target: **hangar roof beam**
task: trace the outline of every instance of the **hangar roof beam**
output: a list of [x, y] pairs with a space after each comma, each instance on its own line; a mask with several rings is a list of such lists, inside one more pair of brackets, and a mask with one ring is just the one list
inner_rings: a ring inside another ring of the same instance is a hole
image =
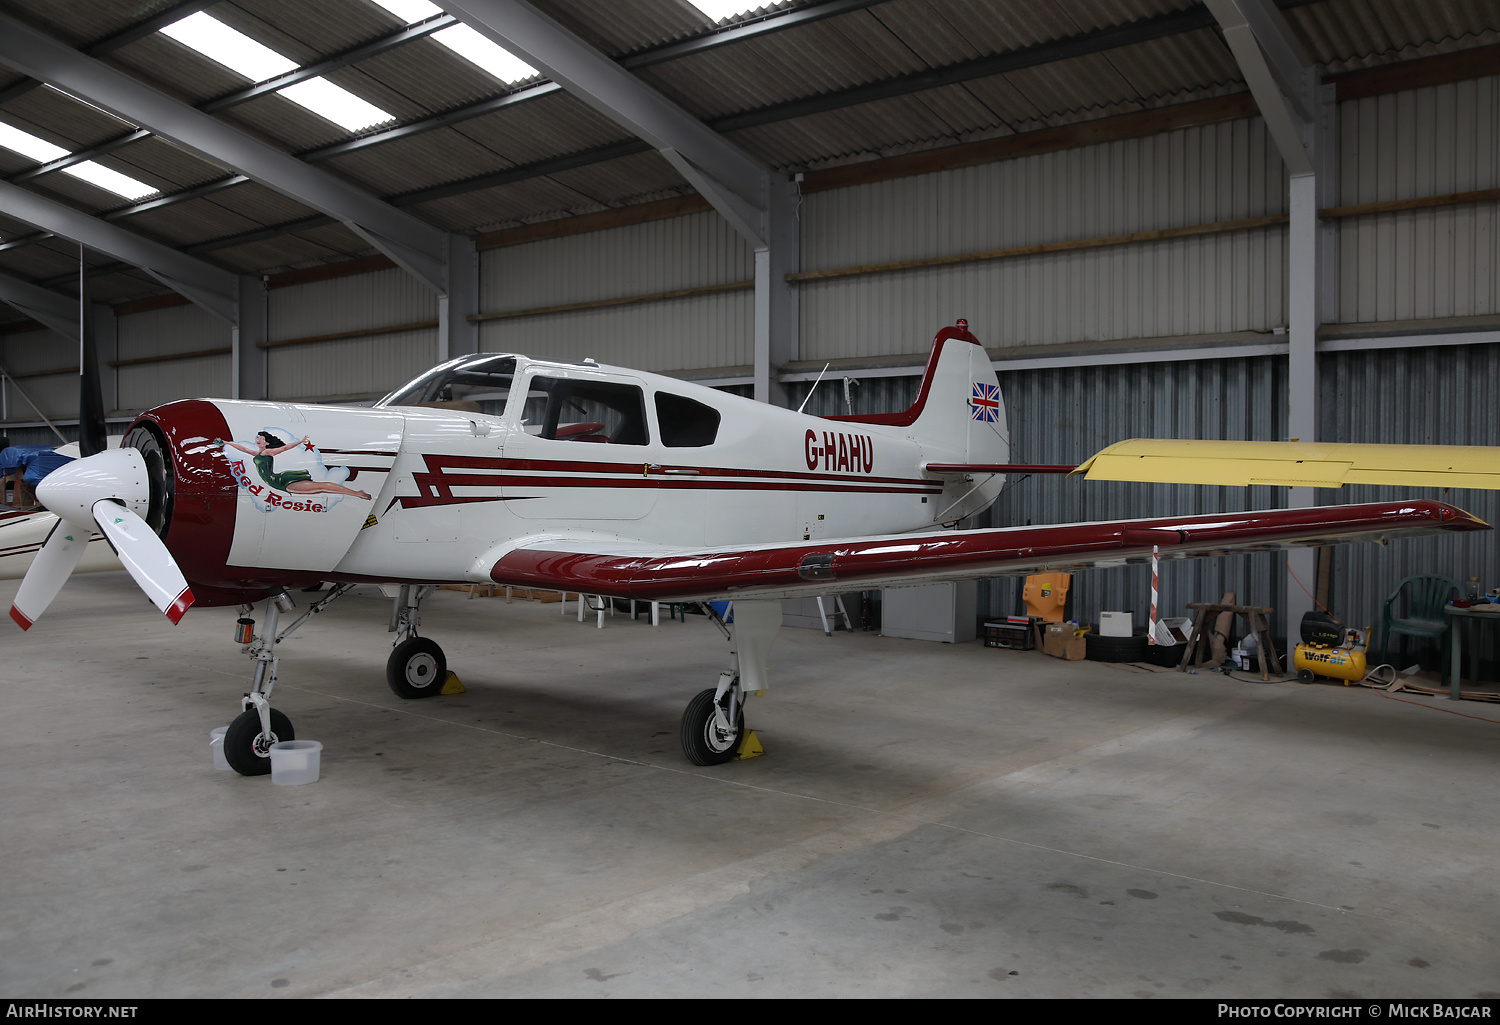
[[79, 306], [77, 301], [36, 284], [0, 272], [0, 299], [55, 332], [74, 341], [78, 339], [79, 319]]
[[442, 231], [308, 165], [294, 157], [150, 87], [132, 77], [88, 57], [10, 16], [0, 14], [0, 59], [7, 64], [173, 142], [206, 159], [238, 171], [343, 223], [440, 294], [446, 293], [447, 239]]
[[1204, 0], [1220, 25], [1226, 42], [1235, 58], [1291, 175], [1313, 174], [1316, 165], [1315, 152], [1318, 71], [1292, 32], [1284, 16], [1270, 0]]
[[238, 285], [234, 274], [137, 234], [115, 226], [64, 204], [8, 182], [0, 182], [0, 206], [9, 216], [144, 270], [169, 287], [232, 325], [237, 322]]

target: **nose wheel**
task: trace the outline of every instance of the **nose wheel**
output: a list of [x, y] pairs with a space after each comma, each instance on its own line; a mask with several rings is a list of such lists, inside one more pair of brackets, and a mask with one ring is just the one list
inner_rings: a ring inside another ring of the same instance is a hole
[[441, 647], [428, 637], [411, 637], [396, 646], [390, 655], [387, 666], [387, 683], [397, 696], [407, 699], [430, 697], [440, 693], [447, 676], [446, 659]]
[[226, 731], [223, 742], [223, 754], [232, 769], [244, 776], [264, 775], [271, 773], [270, 748], [273, 743], [295, 740], [295, 733], [289, 719], [279, 710], [269, 708], [270, 732], [264, 730], [258, 709], [251, 706], [234, 719]]

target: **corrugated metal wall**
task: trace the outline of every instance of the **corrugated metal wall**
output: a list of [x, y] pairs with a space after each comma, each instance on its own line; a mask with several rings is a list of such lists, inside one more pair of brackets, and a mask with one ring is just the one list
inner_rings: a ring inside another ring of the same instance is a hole
[[[1339, 320], [1344, 323], [1484, 315], [1500, 312], [1500, 227], [1493, 202], [1355, 216], [1339, 222]], [[1488, 77], [1350, 101], [1341, 106], [1340, 204], [1349, 205], [1487, 189], [1500, 186], [1500, 78]]]
[[[77, 366], [77, 344], [46, 329], [0, 336], [0, 362], [10, 374], [24, 375], [28, 373]], [[76, 372], [35, 377], [23, 377], [18, 385], [40, 408], [42, 413], [51, 418], [76, 415], [78, 386]], [[37, 416], [31, 405], [18, 394], [15, 384], [6, 380], [4, 399], [7, 419], [23, 421], [35, 421]]]
[[[1331, 353], [1320, 357], [1320, 438], [1329, 441], [1419, 444], [1500, 445], [1500, 418], [1495, 417], [1495, 401], [1500, 392], [1500, 345], [1457, 346]], [[1500, 586], [1500, 542], [1494, 530], [1482, 533], [1395, 541], [1387, 550], [1374, 545], [1335, 547], [1330, 607], [1351, 626], [1380, 625], [1383, 602], [1406, 575], [1437, 572], [1462, 584], [1468, 576], [1478, 575], [1484, 589]], [[1435, 491], [1354, 485], [1335, 491], [1318, 491], [1321, 504], [1344, 504], [1368, 501], [1395, 501], [1416, 495], [1450, 502], [1500, 526], [1500, 492], [1456, 489], [1441, 494]]]
[[[268, 391], [271, 398], [288, 400], [382, 393], [436, 363], [438, 334], [434, 327], [268, 350]], [[373, 273], [274, 289], [269, 293], [268, 336], [271, 341], [437, 320], [437, 297], [410, 275], [396, 268]]]
[[[1146, 231], [1286, 212], [1285, 171], [1258, 118], [812, 194], [802, 205], [803, 271], [808, 271]], [[921, 351], [936, 327], [964, 315], [991, 347], [1267, 329], [1285, 322], [1285, 228], [1275, 228], [811, 282], [801, 286], [802, 357], [815, 360], [875, 354], [894, 355]]]
[[[227, 347], [232, 343], [229, 325], [195, 305], [182, 305], [122, 316], [117, 319], [118, 358], [122, 360]], [[118, 409], [140, 410], [185, 397], [230, 397], [232, 358], [227, 354], [118, 367]], [[76, 396], [69, 413], [76, 416]]]
[[[716, 213], [703, 213], [609, 230], [489, 250], [481, 254], [481, 311], [488, 312], [528, 309], [753, 280], [753, 251]], [[511, 351], [547, 358], [596, 360], [654, 371], [740, 366], [753, 362], [753, 293], [748, 290], [481, 323], [481, 348], [486, 351]]]

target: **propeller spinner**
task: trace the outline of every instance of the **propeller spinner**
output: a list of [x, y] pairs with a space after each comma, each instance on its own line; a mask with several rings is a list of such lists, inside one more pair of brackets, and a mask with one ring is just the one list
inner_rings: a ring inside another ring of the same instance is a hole
[[52, 472], [36, 487], [36, 499], [60, 519], [34, 560], [17, 593], [10, 615], [24, 629], [28, 629], [50, 604], [76, 566], [94, 530], [102, 532], [128, 572], [156, 606], [176, 624], [195, 599], [169, 550], [141, 516], [151, 508], [152, 484], [143, 453], [133, 448], [121, 448], [81, 458]]

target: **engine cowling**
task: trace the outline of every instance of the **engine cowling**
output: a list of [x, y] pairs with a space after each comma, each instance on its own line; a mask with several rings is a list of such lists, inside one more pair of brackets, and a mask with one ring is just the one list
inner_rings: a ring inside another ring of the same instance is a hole
[[328, 577], [367, 521], [399, 449], [405, 421], [397, 414], [381, 410], [218, 400], [186, 400], [157, 407], [135, 419], [122, 443], [143, 453], [150, 484], [150, 503], [142, 517], [165, 543], [202, 605], [242, 604], [284, 587], [308, 586]]

